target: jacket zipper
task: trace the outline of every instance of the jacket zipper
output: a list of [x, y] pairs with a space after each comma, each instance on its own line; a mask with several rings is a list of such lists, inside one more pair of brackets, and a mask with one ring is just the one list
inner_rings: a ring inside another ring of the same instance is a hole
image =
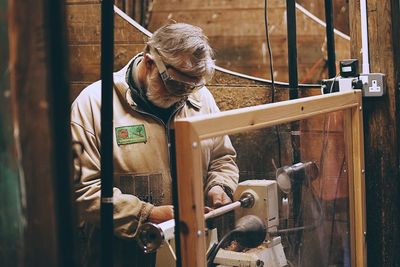
[[133, 109], [137, 112], [143, 115], [146, 115], [151, 117], [157, 121], [164, 126], [166, 139], [167, 141], [168, 161], [168, 165], [170, 168], [170, 172], [172, 167], [171, 165], [170, 148], [170, 126], [171, 120], [177, 113], [179, 111], [184, 107], [185, 103], [182, 103], [178, 108], [174, 110], [170, 116], [167, 121], [167, 125], [159, 118], [156, 116], [152, 114], [138, 109]]

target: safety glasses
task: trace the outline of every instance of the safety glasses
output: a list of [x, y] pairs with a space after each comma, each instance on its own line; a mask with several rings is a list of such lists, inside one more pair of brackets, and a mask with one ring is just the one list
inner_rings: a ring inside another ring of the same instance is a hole
[[162, 60], [157, 50], [150, 46], [150, 52], [156, 65], [160, 75], [167, 90], [171, 94], [175, 96], [187, 96], [203, 87], [205, 84], [201, 82], [199, 83], [189, 82], [177, 80], [169, 75], [166, 66]]

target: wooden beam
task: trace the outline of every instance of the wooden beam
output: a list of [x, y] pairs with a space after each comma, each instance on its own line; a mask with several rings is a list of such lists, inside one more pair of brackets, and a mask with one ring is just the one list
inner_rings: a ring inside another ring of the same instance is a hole
[[177, 165], [178, 189], [180, 237], [180, 241], [182, 266], [206, 266], [205, 254], [206, 250], [205, 236], [204, 205], [201, 154], [201, 148], [199, 140], [191, 124], [186, 122], [176, 124], [175, 128], [176, 134], [175, 138], [176, 142], [176, 157]]
[[[400, 227], [400, 208], [398, 204], [400, 200], [399, 145], [399, 92], [398, 88], [399, 78], [399, 20], [398, 15], [399, 9], [399, 0], [368, 0], [367, 8], [370, 60], [371, 72], [381, 72], [387, 75], [387, 94], [379, 98], [367, 98], [363, 99], [364, 115], [364, 124], [366, 179], [367, 227], [368, 259], [368, 266], [400, 266]], [[359, 9], [359, 1], [353, 0], [349, 2], [350, 7], [351, 21], [350, 33], [352, 41], [352, 57], [361, 60], [360, 55], [361, 43], [360, 39], [361, 33], [361, 27]]]
[[358, 91], [350, 91], [352, 92], [338, 93], [308, 97], [290, 101], [284, 101], [276, 103], [227, 111], [210, 115], [200, 115], [186, 120], [191, 122], [195, 131], [202, 140], [224, 134], [232, 134], [249, 130], [253, 130], [303, 119], [329, 112], [350, 108], [358, 105], [356, 101], [360, 92]]
[[69, 119], [68, 86], [66, 76], [66, 66], [65, 43], [62, 37], [66, 30], [61, 27], [63, 20], [62, 3], [55, 1], [50, 4], [46, 0], [25, 2], [15, 1], [9, 1], [10, 76], [11, 98], [14, 120], [13, 125], [14, 137], [18, 148], [17, 152], [22, 184], [21, 197], [24, 207], [24, 250], [20, 252], [24, 260], [23, 266], [74, 266], [73, 241], [74, 228], [72, 224], [72, 197], [70, 184], [72, 167]]
[[[25, 195], [21, 189], [21, 176], [19, 171], [17, 147], [15, 142], [13, 130], [13, 118], [12, 105], [10, 97], [9, 49], [8, 17], [0, 15], [0, 52], [0, 116], [0, 211], [0, 257], [2, 266], [24, 266], [24, 260], [22, 252], [25, 248], [24, 243], [24, 219], [23, 208], [24, 202], [21, 196]], [[7, 0], [0, 0], [0, 14], [7, 14], [8, 10]]]
[[366, 229], [366, 215], [365, 192], [365, 177], [364, 154], [364, 148], [362, 108], [361, 97], [359, 97], [359, 106], [346, 110], [344, 113], [344, 129], [345, 147], [346, 145], [345, 153], [348, 164], [348, 171], [347, 171], [349, 186], [349, 201], [350, 235], [350, 247], [352, 248], [350, 252], [351, 258], [351, 266], [367, 266]]

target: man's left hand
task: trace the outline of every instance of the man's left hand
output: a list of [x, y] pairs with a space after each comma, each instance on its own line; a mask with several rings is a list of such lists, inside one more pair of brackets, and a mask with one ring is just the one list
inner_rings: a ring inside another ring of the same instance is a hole
[[209, 206], [210, 204], [212, 208], [217, 208], [227, 204], [231, 203], [232, 201], [228, 195], [225, 192], [221, 186], [213, 186], [209, 191], [207, 195], [208, 196], [208, 200]]

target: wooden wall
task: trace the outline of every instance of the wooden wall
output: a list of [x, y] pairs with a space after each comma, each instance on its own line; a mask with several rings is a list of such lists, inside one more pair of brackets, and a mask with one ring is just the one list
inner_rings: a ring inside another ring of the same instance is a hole
[[[262, 78], [270, 78], [269, 59], [265, 39], [263, 8], [263, 1], [213, 1], [209, 2], [184, 0], [173, 1], [154, 1], [149, 16], [149, 30], [153, 31], [171, 19], [181, 22], [187, 22], [203, 28], [216, 52], [216, 59], [217, 65], [235, 71]], [[67, 0], [67, 8], [70, 39], [70, 50], [72, 55], [71, 70], [71, 78], [73, 90], [72, 98], [87, 84], [99, 79], [99, 47], [100, 41], [99, 0]], [[302, 13], [297, 11], [299, 82], [312, 83], [327, 77], [325, 65], [326, 54], [324, 41], [325, 37], [325, 28], [316, 23]], [[274, 62], [275, 78], [280, 81], [288, 81], [285, 5], [285, 0], [269, 1], [268, 11], [270, 36]], [[123, 23], [120, 17], [116, 16], [116, 33], [115, 37], [116, 53], [115, 69], [119, 68], [133, 55], [142, 49], [143, 38], [127, 29], [128, 25]], [[346, 33], [347, 17], [347, 6], [345, 0], [336, 0], [335, 6], [338, 12], [335, 20], [342, 30]], [[336, 59], [349, 58], [349, 41], [336, 35]], [[313, 5], [311, 1], [303, 1], [305, 6], [323, 19], [324, 15], [323, 5], [317, 1]], [[128, 9], [127, 4], [132, 1], [119, 1], [121, 7]]]
[[[186, 22], [202, 27], [209, 38], [212, 46], [216, 51], [217, 64], [222, 67], [242, 73], [270, 79], [269, 58], [266, 43], [264, 16], [264, 1], [252, 0], [210, 1], [175, 0], [171, 1], [154, 1], [151, 12], [151, 19], [148, 26], [151, 32], [169, 21]], [[315, 22], [297, 9], [297, 36], [299, 81], [306, 83], [315, 83], [328, 76], [323, 67], [326, 57], [325, 28]], [[281, 0], [268, 1], [268, 11], [269, 29], [274, 65], [275, 78], [280, 81], [288, 81], [286, 10], [286, 0]], [[348, 12], [346, 0], [335, 0], [335, 20], [342, 29], [348, 32]], [[349, 57], [349, 41], [336, 35], [336, 59], [344, 59]], [[324, 20], [324, 1], [300, 1], [317, 16]]]
[[[75, 98], [84, 87], [100, 78], [100, 35], [101, 31], [100, 20], [100, 2], [92, 0], [87, 1], [75, 0], [67, 0], [66, 13], [67, 11], [67, 22], [69, 39], [68, 44], [70, 56], [70, 66], [71, 100]], [[144, 45], [143, 35], [137, 31], [132, 31], [132, 27], [118, 16], [115, 16], [115, 70], [119, 69], [127, 63], [132, 56], [143, 50]]]
[[[334, 24], [335, 28], [344, 33], [348, 35], [350, 31], [349, 22], [350, 19], [349, 14], [349, 5], [348, 0], [334, 0], [332, 1]], [[298, 0], [297, 3], [298, 3], [320, 19], [324, 21], [325, 19], [325, 1]]]
[[[368, 0], [367, 9], [369, 41], [370, 68], [372, 72], [381, 72], [387, 75], [387, 93], [384, 97], [363, 99], [366, 179], [367, 215], [367, 230], [366, 237], [368, 245], [368, 266], [400, 266], [400, 210], [399, 206], [400, 200], [400, 154], [400, 144], [399, 140], [400, 134], [399, 94], [400, 82], [400, 43], [399, 38], [400, 34], [399, 19], [400, 4], [398, 0]], [[351, 35], [353, 40], [351, 48], [352, 57], [361, 59], [360, 51], [361, 43], [361, 27], [359, 5], [359, 1], [351, 0], [350, 5], [350, 10], [353, 15], [351, 26]]]

